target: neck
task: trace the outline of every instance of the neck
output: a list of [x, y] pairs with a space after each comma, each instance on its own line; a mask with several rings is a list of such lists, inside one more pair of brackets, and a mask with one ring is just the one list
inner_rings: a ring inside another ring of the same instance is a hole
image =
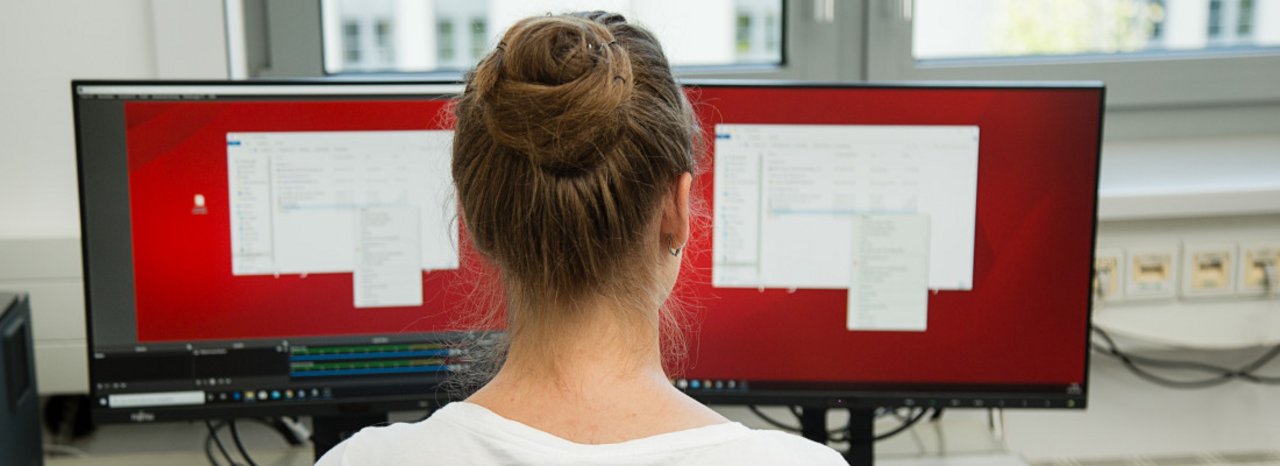
[[616, 399], [620, 390], [643, 390], [666, 389], [670, 386], [662, 366], [656, 310], [629, 309], [619, 304], [599, 300], [580, 307], [576, 317], [539, 325], [522, 325], [513, 330], [511, 346], [503, 366], [486, 388], [505, 388], [527, 395], [559, 398], [565, 401], [590, 402], [600, 398]]
[[[656, 308], [642, 312], [615, 306], [581, 307], [577, 315], [590, 317], [533, 330], [526, 327], [513, 329], [512, 344], [503, 366], [492, 380], [468, 399], [507, 418], [579, 443], [611, 443], [725, 422], [724, 418], [678, 391], [669, 381], [662, 368]], [[619, 316], [640, 316], [628, 319]]]

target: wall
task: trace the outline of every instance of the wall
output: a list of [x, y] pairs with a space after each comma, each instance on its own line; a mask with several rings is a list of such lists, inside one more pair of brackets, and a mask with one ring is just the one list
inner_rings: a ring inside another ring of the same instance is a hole
[[221, 0], [132, 0], [71, 0], [51, 2], [17, 0], [0, 2], [0, 61], [6, 67], [0, 78], [0, 140], [7, 141], [0, 153], [0, 289], [30, 290], [33, 294], [33, 326], [41, 393], [86, 392], [82, 287], [80, 283], [78, 201], [70, 88], [71, 79], [226, 78], [226, 51]]
[[0, 237], [37, 236], [78, 236], [78, 210], [69, 82], [72, 77], [125, 78], [148, 78], [156, 76], [150, 2], [145, 0], [48, 2], [19, 0], [0, 4], [0, 44], [0, 61], [7, 70], [0, 78], [0, 139], [6, 141], [6, 149], [0, 152], [0, 219]]

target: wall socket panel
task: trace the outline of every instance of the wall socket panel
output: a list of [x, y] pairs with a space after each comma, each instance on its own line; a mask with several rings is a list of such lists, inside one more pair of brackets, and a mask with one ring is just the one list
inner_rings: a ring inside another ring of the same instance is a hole
[[1240, 243], [1239, 250], [1240, 260], [1237, 268], [1238, 282], [1236, 289], [1239, 295], [1261, 295], [1273, 288], [1280, 285], [1277, 275], [1280, 271], [1280, 241], [1273, 242], [1251, 241]]
[[1221, 241], [1217, 240], [1190, 240], [1179, 243], [1160, 243], [1126, 246], [1113, 245], [1095, 250], [1094, 270], [1095, 290], [1106, 302], [1160, 300], [1177, 298], [1193, 300], [1270, 296], [1280, 297], [1280, 240]]
[[1236, 243], [1210, 243], [1188, 242], [1183, 245], [1180, 295], [1187, 298], [1226, 296], [1236, 293], [1236, 286], [1238, 249]]
[[1125, 253], [1123, 249], [1100, 249], [1095, 252], [1094, 266], [1096, 291], [1101, 294], [1101, 298], [1107, 301], [1119, 301], [1124, 299], [1125, 276], [1126, 266]]
[[1176, 244], [1133, 247], [1126, 248], [1125, 299], [1166, 299], [1175, 297], [1177, 286], [1179, 249]]

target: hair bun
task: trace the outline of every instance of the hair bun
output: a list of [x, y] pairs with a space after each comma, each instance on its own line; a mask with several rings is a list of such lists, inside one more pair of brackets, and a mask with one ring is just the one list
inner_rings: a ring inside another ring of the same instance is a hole
[[617, 44], [613, 35], [603, 24], [581, 18], [559, 16], [530, 18], [518, 23], [507, 32], [498, 48], [479, 64], [472, 78], [472, 92], [476, 92], [484, 104], [483, 117], [487, 129], [496, 142], [518, 151], [539, 166], [556, 174], [580, 173], [596, 166], [618, 138], [628, 116], [624, 107], [631, 97], [633, 82], [630, 60], [625, 49]]

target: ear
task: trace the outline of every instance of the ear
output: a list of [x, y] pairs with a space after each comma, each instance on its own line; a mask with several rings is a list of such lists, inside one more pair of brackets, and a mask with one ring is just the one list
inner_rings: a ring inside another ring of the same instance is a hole
[[[669, 237], [675, 247], [681, 247], [688, 241], [690, 225], [690, 215], [689, 198], [692, 180], [691, 173], [686, 172], [681, 174], [672, 187], [671, 195], [663, 210], [661, 225], [661, 232], [664, 237]], [[664, 244], [663, 246], [673, 246]]]

